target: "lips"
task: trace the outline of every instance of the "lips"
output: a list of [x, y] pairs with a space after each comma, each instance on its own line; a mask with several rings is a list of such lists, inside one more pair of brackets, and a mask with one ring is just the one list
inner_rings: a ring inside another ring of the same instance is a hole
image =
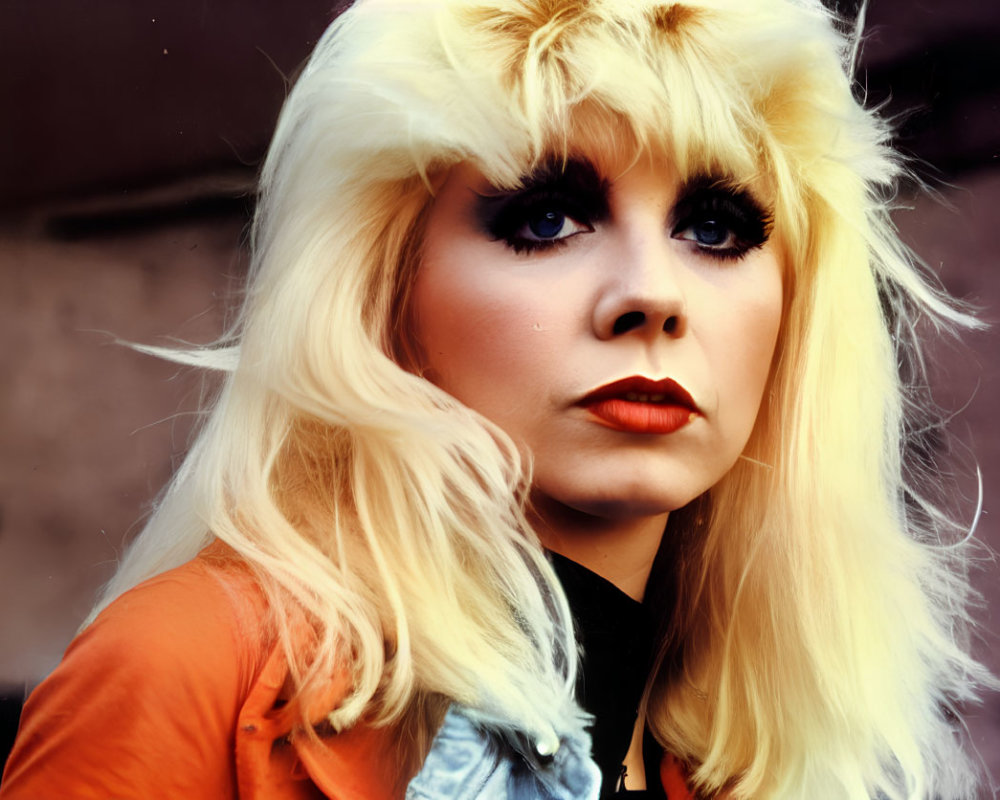
[[584, 397], [579, 404], [590, 412], [601, 424], [623, 432], [650, 434], [667, 434], [675, 432], [695, 419], [700, 412], [692, 397], [682, 386], [670, 379], [654, 381], [640, 376], [635, 376], [605, 385]]

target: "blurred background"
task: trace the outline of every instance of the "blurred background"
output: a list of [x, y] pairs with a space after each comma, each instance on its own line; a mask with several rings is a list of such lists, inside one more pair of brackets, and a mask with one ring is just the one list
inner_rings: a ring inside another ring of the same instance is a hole
[[[0, 460], [0, 763], [6, 754], [25, 694], [51, 670], [187, 445], [203, 382], [199, 376], [120, 346], [119, 340], [157, 344], [211, 341], [223, 328], [245, 273], [247, 224], [253, 207], [255, 175], [288, 84], [337, 9], [333, 0], [300, 0], [287, 4], [225, 0], [4, 0], [0, 5]], [[882, 104], [899, 129], [898, 142], [934, 193], [903, 187], [895, 220], [903, 235], [953, 293], [980, 308], [984, 321], [1000, 320], [1000, 97], [1000, 4], [990, 0], [870, 0], [859, 83], [871, 104]], [[1000, 403], [1000, 341], [994, 329], [965, 337], [965, 347], [942, 346], [933, 389], [961, 443], [954, 454], [954, 498], [971, 522], [976, 497], [975, 462], [983, 470], [984, 510], [975, 535], [995, 552], [1000, 543], [1000, 434], [995, 419]], [[1000, 673], [1000, 567], [986, 549], [973, 581], [984, 596], [977, 653]], [[1000, 696], [968, 713], [971, 737], [1000, 783]], [[841, 0], [840, 13], [856, 13], [855, 0]]]

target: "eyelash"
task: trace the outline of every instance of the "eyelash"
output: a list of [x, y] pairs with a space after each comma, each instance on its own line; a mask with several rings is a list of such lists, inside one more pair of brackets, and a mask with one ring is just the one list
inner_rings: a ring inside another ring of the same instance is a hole
[[[698, 251], [710, 257], [725, 261], [739, 260], [768, 241], [773, 218], [747, 192], [718, 186], [701, 186], [687, 193], [675, 207], [675, 220], [670, 235], [676, 239], [691, 241]], [[728, 247], [720, 247], [700, 242], [697, 238], [682, 236], [682, 234], [707, 223], [720, 223], [727, 238], [733, 238], [733, 243]]]
[[[532, 253], [564, 246], [576, 233], [593, 232], [594, 224], [607, 215], [602, 211], [603, 201], [599, 203], [592, 198], [581, 201], [562, 190], [540, 187], [496, 198], [483, 198], [490, 206], [497, 205], [488, 212], [484, 221], [487, 233], [494, 240], [503, 242], [517, 253]], [[542, 212], [552, 211], [585, 229], [557, 238], [529, 239], [521, 233], [531, 223], [540, 219]]]
[[[607, 186], [602, 186], [599, 191], [568, 191], [564, 188], [544, 184], [509, 194], [481, 197], [480, 216], [484, 230], [494, 241], [502, 241], [516, 253], [523, 254], [542, 252], [565, 246], [578, 233], [593, 232], [595, 225], [610, 216], [607, 204]], [[739, 189], [701, 183], [688, 189], [674, 208], [670, 235], [675, 239], [691, 241], [699, 253], [721, 261], [739, 260], [768, 241], [772, 222], [771, 215], [761, 207], [749, 193]], [[540, 221], [542, 212], [551, 211], [583, 228], [557, 238], [528, 238], [521, 232], [533, 222]], [[682, 234], [707, 223], [719, 223], [725, 239], [733, 239], [729, 247], [719, 247]]]

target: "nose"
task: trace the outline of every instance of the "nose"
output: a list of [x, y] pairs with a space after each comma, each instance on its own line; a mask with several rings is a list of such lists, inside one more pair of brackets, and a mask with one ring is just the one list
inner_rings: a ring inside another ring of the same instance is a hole
[[615, 258], [608, 266], [607, 278], [594, 305], [593, 314], [594, 333], [601, 339], [610, 339], [630, 334], [653, 339], [664, 336], [674, 338], [684, 336], [687, 324], [686, 302], [680, 279], [681, 266], [671, 248], [668, 234], [662, 231], [656, 236], [638, 238], [617, 249]]

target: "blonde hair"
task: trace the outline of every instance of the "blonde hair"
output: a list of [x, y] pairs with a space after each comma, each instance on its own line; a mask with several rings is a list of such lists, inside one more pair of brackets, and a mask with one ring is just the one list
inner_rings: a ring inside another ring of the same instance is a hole
[[[704, 173], [765, 185], [774, 202], [774, 230], [786, 255], [786, 307], [771, 386], [747, 449], [729, 475], [669, 526], [676, 538], [679, 602], [643, 704], [648, 723], [663, 746], [693, 764], [693, 781], [708, 793], [729, 785], [735, 797], [916, 798], [972, 796], [974, 774], [952, 730], [950, 710], [987, 677], [963, 648], [967, 598], [964, 545], [946, 546], [947, 522], [925, 503], [903, 478], [908, 391], [897, 371], [897, 355], [920, 359], [910, 328], [918, 314], [948, 325], [971, 322], [924, 278], [895, 236], [886, 209], [899, 166], [886, 145], [887, 128], [851, 96], [852, 45], [817, 0], [397, 0], [361, 0], [328, 29], [287, 100], [262, 175], [250, 284], [233, 345], [174, 356], [230, 373], [198, 440], [103, 600], [195, 554], [214, 534], [256, 567], [270, 596], [295, 675], [305, 690], [316, 689], [337, 669], [351, 669], [352, 694], [329, 715], [335, 726], [392, 721], [423, 697], [441, 695], [468, 704], [497, 725], [545, 739], [581, 721], [572, 700], [576, 660], [564, 597], [521, 513], [528, 472], [505, 434], [399, 364], [406, 349], [406, 290], [418, 263], [422, 222], [441, 174], [455, 163], [471, 159], [497, 185], [514, 186], [531, 166], [582, 141], [633, 151], [664, 150], [684, 177]], [[302, 607], [319, 633], [308, 659], [291, 644], [288, 606]]]

